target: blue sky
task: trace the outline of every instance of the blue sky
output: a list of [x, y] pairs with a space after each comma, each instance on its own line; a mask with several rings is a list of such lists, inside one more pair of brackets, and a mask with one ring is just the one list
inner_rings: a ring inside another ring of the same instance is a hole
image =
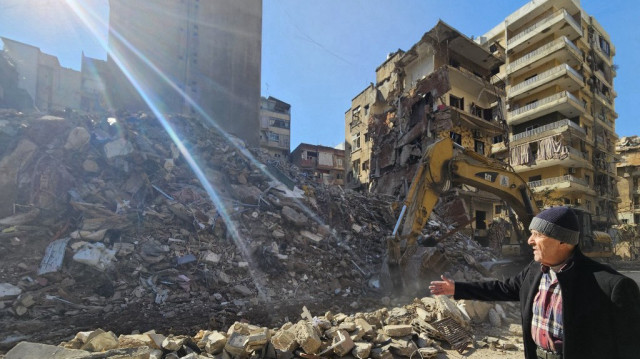
[[[375, 68], [385, 60], [387, 54], [398, 49], [407, 50], [441, 19], [468, 36], [481, 36], [526, 2], [522, 0], [443, 0], [411, 0], [399, 1], [377, 0], [263, 0], [263, 43], [261, 92], [263, 96], [272, 96], [292, 104], [291, 147], [292, 151], [300, 142], [334, 146], [344, 141], [344, 113], [350, 107], [351, 99], [375, 80]], [[0, 35], [30, 44], [58, 57], [62, 66], [79, 69], [82, 50], [88, 56], [105, 59], [107, 54], [100, 44], [61, 0], [0, 0]], [[620, 67], [613, 86], [618, 94], [616, 109], [619, 115], [615, 131], [621, 136], [640, 134], [640, 130], [636, 129], [635, 103], [639, 102], [640, 67], [635, 63], [640, 57], [640, 31], [637, 27], [640, 16], [640, 2], [621, 0], [582, 0], [581, 4], [588, 14], [594, 16], [609, 33], [616, 48], [614, 62]], [[82, 0], [83, 4], [108, 20], [108, 0]], [[106, 29], [100, 31], [103, 41]]]

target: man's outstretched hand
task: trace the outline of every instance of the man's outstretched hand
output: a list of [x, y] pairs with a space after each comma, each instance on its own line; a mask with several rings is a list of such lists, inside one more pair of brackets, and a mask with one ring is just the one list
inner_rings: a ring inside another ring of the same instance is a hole
[[454, 295], [455, 291], [455, 282], [452, 280], [447, 278], [443, 275], [441, 275], [442, 281], [432, 281], [429, 286], [429, 289], [433, 295]]

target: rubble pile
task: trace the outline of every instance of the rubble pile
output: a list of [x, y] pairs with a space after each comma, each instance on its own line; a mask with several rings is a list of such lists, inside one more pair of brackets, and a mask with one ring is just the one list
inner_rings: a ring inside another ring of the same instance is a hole
[[[157, 119], [145, 114], [125, 115], [111, 118], [69, 113], [63, 117], [27, 115], [13, 111], [0, 112], [0, 250], [3, 258], [0, 267], [0, 351], [22, 341], [59, 342], [80, 331], [102, 327], [118, 333], [153, 330], [160, 332], [184, 333], [205, 327], [224, 331], [236, 321], [245, 320], [267, 326], [285, 323], [306, 304], [312, 311], [352, 311], [378, 308], [382, 296], [378, 279], [384, 258], [384, 238], [396, 220], [388, 198], [307, 182], [294, 166], [245, 147], [241, 140], [223, 135], [192, 118], [172, 115], [164, 128]], [[478, 263], [495, 258], [460, 232], [439, 245], [451, 262], [453, 278], [481, 278], [484, 274]], [[425, 232], [445, 230], [448, 225], [436, 219]], [[171, 136], [183, 139], [184, 143], [174, 143]]]
[[[6, 359], [29, 357], [50, 357], [54, 354], [60, 358], [256, 358], [330, 357], [383, 358], [408, 357], [435, 358], [438, 354], [448, 352], [443, 347], [452, 348], [462, 353], [467, 349], [488, 347], [496, 351], [523, 350], [518, 336], [522, 334], [521, 325], [512, 323], [519, 318], [513, 302], [502, 305], [471, 301], [460, 301], [456, 303], [444, 296], [419, 298], [407, 305], [390, 309], [383, 308], [372, 312], [360, 312], [350, 315], [328, 311], [323, 315], [315, 316], [304, 306], [300, 320], [295, 323], [289, 322], [276, 329], [270, 329], [243, 322], [234, 322], [227, 331], [201, 330], [193, 337], [185, 335], [162, 335], [153, 331], [122, 335], [100, 329], [88, 332], [79, 332], [72, 340], [61, 343], [57, 346], [25, 342], [21, 342], [6, 355]], [[503, 319], [509, 322], [509, 338], [490, 337], [474, 338], [469, 331], [471, 322], [484, 322], [493, 326], [500, 326]]]

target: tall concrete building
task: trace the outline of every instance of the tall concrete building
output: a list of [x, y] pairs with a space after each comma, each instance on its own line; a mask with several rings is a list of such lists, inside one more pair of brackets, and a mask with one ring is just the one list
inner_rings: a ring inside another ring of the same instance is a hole
[[269, 96], [269, 98], [261, 97], [260, 102], [260, 147], [274, 157], [284, 159], [288, 158], [290, 151], [291, 105], [274, 97]]
[[591, 213], [596, 228], [606, 229], [617, 222], [617, 207], [619, 200], [616, 186], [615, 123], [617, 116], [614, 99], [616, 95], [612, 85], [617, 72], [613, 60], [615, 49], [608, 34], [596, 20], [581, 8], [579, 0], [546, 0], [527, 3], [478, 40], [493, 53], [505, 55], [505, 62], [495, 79], [506, 86], [507, 120], [510, 143], [495, 155], [508, 159], [515, 170], [528, 180], [540, 207], [555, 205], [573, 205]]
[[[134, 110], [146, 109], [146, 105], [129, 81], [140, 88], [144, 96], [164, 112], [198, 113], [197, 106], [225, 130], [243, 139], [251, 146], [259, 146], [259, 116], [262, 16], [262, 0], [237, 1], [231, 0], [109, 0], [110, 10], [109, 56], [107, 62], [112, 73], [122, 72], [110, 86], [109, 98], [113, 107]], [[193, 105], [179, 93], [178, 89], [182, 91], [198, 105]], [[131, 79], [126, 79], [123, 73]]]

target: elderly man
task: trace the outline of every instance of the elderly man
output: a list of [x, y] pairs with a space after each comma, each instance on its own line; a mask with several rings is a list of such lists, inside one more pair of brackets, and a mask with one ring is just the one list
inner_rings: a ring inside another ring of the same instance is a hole
[[609, 267], [586, 257], [578, 247], [580, 231], [577, 217], [571, 208], [565, 207], [555, 207], [546, 210], [534, 217], [529, 228], [532, 233], [527, 242], [534, 250], [534, 259], [520, 274], [502, 281], [492, 281], [472, 283], [455, 282], [442, 275], [442, 281], [432, 281], [429, 288], [434, 295], [453, 295], [455, 299], [463, 299], [521, 301], [521, 306], [525, 353], [526, 358], [564, 359], [587, 358], [640, 358], [640, 291], [634, 281]]

